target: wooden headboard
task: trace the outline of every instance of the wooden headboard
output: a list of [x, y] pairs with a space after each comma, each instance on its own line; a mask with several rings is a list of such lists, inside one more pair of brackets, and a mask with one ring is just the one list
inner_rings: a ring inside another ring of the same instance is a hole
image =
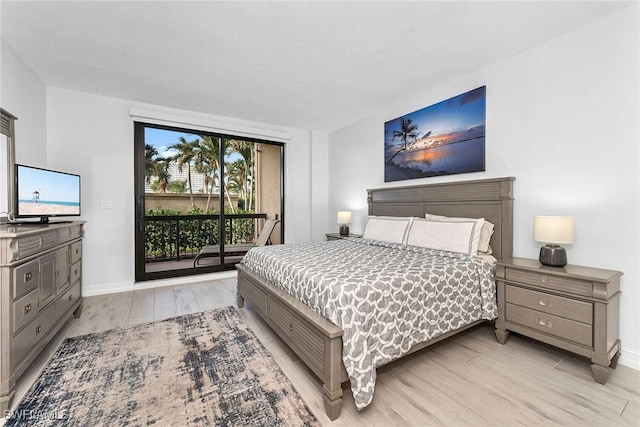
[[425, 213], [449, 216], [479, 218], [484, 218], [495, 225], [490, 244], [493, 250], [493, 256], [499, 260], [512, 256], [513, 246], [513, 187], [514, 177], [499, 178], [431, 184], [413, 186], [391, 187], [368, 190], [368, 209], [369, 215], [385, 216], [412, 216], [424, 218]]

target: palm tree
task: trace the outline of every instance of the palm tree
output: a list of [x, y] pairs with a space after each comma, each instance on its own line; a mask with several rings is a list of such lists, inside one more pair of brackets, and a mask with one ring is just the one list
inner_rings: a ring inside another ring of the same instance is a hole
[[169, 162], [166, 158], [156, 158], [153, 165], [152, 172], [151, 176], [155, 176], [158, 180], [157, 182], [160, 193], [166, 193], [167, 187], [170, 181]]
[[148, 184], [152, 176], [155, 168], [156, 158], [159, 154], [157, 150], [154, 146], [149, 144], [145, 144], [145, 179]]
[[169, 161], [163, 157], [159, 157], [159, 153], [155, 147], [149, 144], [145, 144], [145, 180], [148, 184], [151, 182], [151, 178], [156, 177], [157, 179], [156, 185], [160, 193], [165, 193], [170, 179], [169, 166]]
[[403, 147], [397, 150], [395, 154], [386, 161], [390, 163], [396, 155], [403, 151], [407, 150], [407, 144], [409, 140], [413, 141], [419, 136], [417, 124], [412, 123], [411, 119], [402, 117], [400, 119], [400, 130], [394, 130], [392, 140], [393, 142], [397, 137], [404, 143]]
[[205, 212], [208, 212], [210, 204], [211, 196], [218, 180], [220, 171], [219, 156], [220, 151], [219, 144], [219, 139], [214, 137], [201, 135], [201, 140], [194, 150], [194, 165], [197, 171], [204, 175], [205, 189], [208, 195]]
[[251, 210], [253, 202], [254, 189], [253, 184], [254, 180], [252, 179], [254, 170], [255, 143], [242, 140], [229, 140], [229, 148], [240, 155], [243, 159], [245, 176], [243, 182], [245, 190], [245, 195], [246, 209]]
[[182, 171], [185, 164], [187, 165], [187, 180], [189, 189], [191, 205], [193, 209], [195, 206], [193, 194], [191, 170], [191, 164], [195, 156], [195, 151], [201, 140], [197, 139], [188, 142], [184, 137], [180, 137], [179, 142], [169, 147], [175, 149], [179, 152], [171, 159], [177, 162], [178, 170]]
[[245, 168], [246, 164], [241, 160], [235, 160], [237, 161], [225, 163], [227, 180], [226, 183], [226, 189], [225, 193], [227, 194], [228, 201], [233, 213], [235, 213], [229, 195], [231, 191], [235, 192], [238, 196], [238, 199], [242, 198], [246, 201], [246, 186], [245, 188], [246, 172]]

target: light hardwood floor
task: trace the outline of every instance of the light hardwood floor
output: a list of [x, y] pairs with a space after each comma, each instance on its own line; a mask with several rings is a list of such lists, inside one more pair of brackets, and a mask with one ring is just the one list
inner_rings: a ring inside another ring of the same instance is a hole
[[[356, 411], [349, 388], [345, 389], [342, 413], [333, 423], [324, 414], [321, 391], [322, 385], [302, 363], [255, 314], [247, 302], [240, 312], [324, 426], [513, 426], [517, 425], [556, 426], [636, 426], [640, 425], [640, 372], [621, 365], [612, 373], [606, 385], [593, 382], [588, 361], [526, 338], [512, 334], [505, 346], [496, 343], [492, 327], [482, 326], [379, 369], [374, 401], [368, 408], [360, 412]], [[82, 318], [69, 321], [18, 384], [14, 407], [33, 382], [46, 362], [65, 337], [97, 332], [235, 304], [235, 278], [85, 298]]]

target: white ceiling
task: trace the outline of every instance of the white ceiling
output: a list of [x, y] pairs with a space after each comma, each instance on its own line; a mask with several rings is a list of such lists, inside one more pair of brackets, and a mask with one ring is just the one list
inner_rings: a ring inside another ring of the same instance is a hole
[[47, 85], [165, 106], [306, 129], [333, 131], [363, 118], [419, 88], [434, 86], [495, 62], [605, 16], [633, 2], [593, 1], [502, 1], [488, 2], [458, 1], [378, 2], [356, 1], [345, 2], [143, 1], [0, 1], [1, 36]]

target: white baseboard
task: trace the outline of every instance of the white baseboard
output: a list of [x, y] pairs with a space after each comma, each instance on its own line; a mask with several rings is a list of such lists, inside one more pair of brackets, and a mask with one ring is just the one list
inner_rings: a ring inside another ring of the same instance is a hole
[[83, 283], [82, 289], [82, 293], [83, 297], [93, 296], [132, 291], [134, 290], [133, 286], [133, 282], [123, 282], [121, 283], [115, 283], [90, 286], [85, 286]]
[[621, 350], [621, 354], [618, 363], [627, 367], [640, 371], [640, 352], [636, 350], [629, 349], [622, 346]]
[[167, 286], [171, 286], [198, 282], [228, 278], [235, 278], [237, 274], [236, 270], [228, 270], [230, 271], [193, 275], [174, 278], [160, 279], [138, 282], [134, 283], [134, 290], [147, 289]]
[[106, 284], [91, 286], [83, 286], [82, 292], [85, 297], [132, 291], [137, 290], [193, 283], [209, 280], [214, 280], [228, 278], [235, 278], [238, 273], [234, 270], [227, 271], [187, 276], [182, 277], [152, 280], [140, 282], [127, 282]]

